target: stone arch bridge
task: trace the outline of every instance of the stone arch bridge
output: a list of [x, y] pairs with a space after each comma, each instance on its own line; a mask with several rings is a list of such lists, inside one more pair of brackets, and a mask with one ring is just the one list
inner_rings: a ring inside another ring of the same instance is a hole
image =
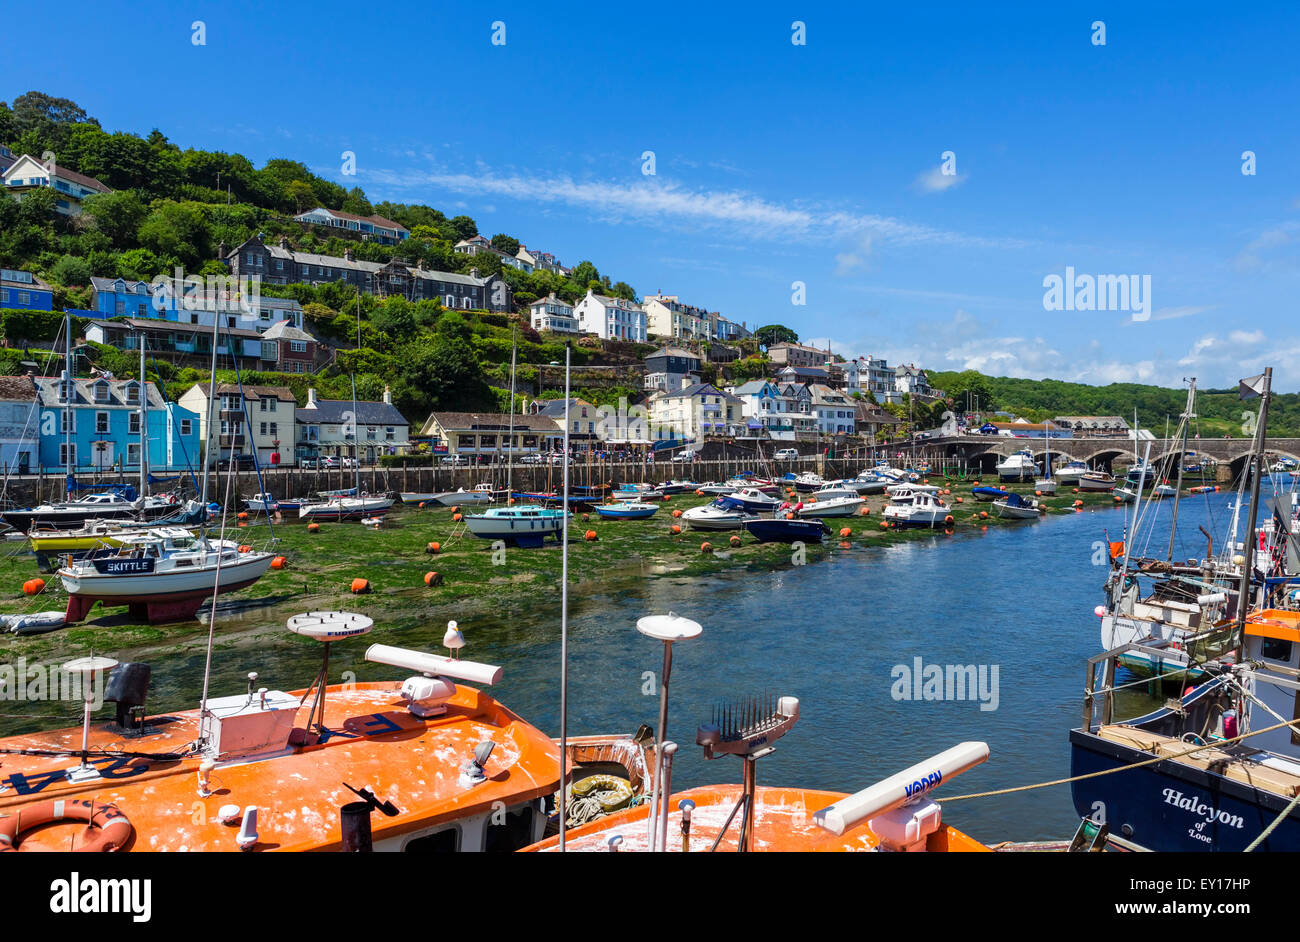
[[[1092, 468], [1111, 471], [1116, 467], [1127, 467], [1134, 462], [1134, 441], [1130, 438], [1112, 438], [1092, 437], [1051, 439], [972, 434], [927, 440], [923, 445], [928, 453], [940, 452], [944, 460], [960, 462], [979, 469], [981, 473], [991, 473], [999, 461], [1019, 451], [1028, 450], [1041, 465], [1050, 447], [1053, 467], [1062, 463], [1057, 459], [1085, 461]], [[1213, 458], [1217, 465], [1217, 481], [1232, 480], [1241, 473], [1253, 441], [1243, 438], [1189, 439], [1185, 446], [1182, 440], [1158, 438], [1137, 442], [1139, 456], [1150, 444], [1150, 461], [1157, 466], [1170, 456], [1186, 450], [1205, 458]], [[1300, 438], [1280, 438], [1267, 440], [1266, 449], [1271, 459], [1287, 457], [1300, 461]]]

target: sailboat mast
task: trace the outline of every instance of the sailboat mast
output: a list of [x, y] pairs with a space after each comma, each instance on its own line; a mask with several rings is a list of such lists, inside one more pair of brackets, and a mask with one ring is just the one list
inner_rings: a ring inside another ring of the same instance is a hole
[[212, 463], [211, 445], [214, 417], [214, 407], [218, 397], [216, 381], [217, 351], [219, 340], [220, 310], [215, 310], [213, 332], [209, 390], [205, 439], [203, 445], [204, 466], [201, 493], [201, 504], [205, 509], [208, 504], [208, 490], [209, 468]]
[[570, 445], [570, 365], [571, 347], [566, 342], [565, 381], [565, 424], [564, 435], [562, 529], [561, 533], [562, 545], [561, 671], [560, 736], [560, 787], [558, 791], [558, 806], [560, 846], [561, 853], [566, 849], [567, 733], [567, 662], [568, 640], [568, 566], [569, 544], [569, 467]]
[[1167, 560], [1172, 561], [1183, 480], [1183, 462], [1187, 449], [1189, 427], [1194, 415], [1196, 380], [1193, 376], [1190, 382], [1186, 409], [1182, 417], [1182, 432], [1180, 449], [1177, 460], [1178, 466], [1173, 508]]
[[145, 383], [145, 361], [144, 334], [142, 330], [138, 338], [140, 350], [139, 386], [140, 404], [140, 426], [139, 430], [140, 440], [140, 497], [148, 496], [148, 469], [147, 450], [148, 446], [147, 423], [147, 411], [148, 407], [147, 390]]
[[360, 425], [358, 416], [355, 383], [355, 374], [351, 374], [354, 434], [354, 456], [355, 496], [360, 498], [361, 494], [360, 487], [360, 444], [359, 431]]
[[64, 404], [64, 412], [62, 417], [64, 434], [65, 497], [71, 494], [72, 477], [74, 469], [70, 441], [70, 419], [72, 415], [74, 386], [72, 368], [72, 346], [70, 310], [65, 310], [65, 364], [63, 390]]
[[[509, 421], [509, 443], [506, 456], [507, 464], [507, 502], [512, 495], [512, 477], [514, 444], [513, 419], [515, 403], [516, 361], [516, 354], [517, 346], [515, 328], [512, 329], [511, 382], [510, 386]], [[567, 425], [567, 391], [566, 393], [566, 429]], [[540, 369], [539, 372], [539, 387], [538, 391], [540, 394]]]
[[1251, 598], [1250, 588], [1254, 563], [1255, 529], [1263, 470], [1263, 456], [1266, 437], [1266, 426], [1271, 390], [1272, 367], [1267, 367], [1264, 372], [1259, 415], [1255, 438], [1246, 471], [1251, 474], [1251, 494], [1244, 541], [1244, 555], [1236, 616], [1236, 645], [1239, 650], [1243, 642], [1245, 621]]

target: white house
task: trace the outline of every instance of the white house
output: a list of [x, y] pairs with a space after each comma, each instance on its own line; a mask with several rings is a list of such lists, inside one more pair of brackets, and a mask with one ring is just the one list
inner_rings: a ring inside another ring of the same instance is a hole
[[547, 297], [536, 300], [530, 304], [531, 325], [535, 330], [574, 333], [579, 332], [573, 307], [551, 293]]
[[288, 387], [243, 386], [241, 399], [239, 384], [218, 384], [216, 409], [210, 414], [219, 434], [209, 438], [209, 383], [198, 383], [180, 397], [179, 404], [200, 416], [199, 434], [205, 457], [210, 465], [234, 455], [256, 453], [260, 467], [294, 464], [295, 418], [296, 399]]
[[493, 246], [490, 240], [480, 235], [476, 235], [466, 239], [462, 240], [454, 245], [454, 251], [461, 254], [467, 254], [473, 256], [483, 253], [493, 254], [500, 258], [503, 265], [508, 265], [526, 273], [532, 273], [535, 269], [534, 264], [522, 257], [512, 255]]
[[56, 210], [65, 215], [78, 215], [81, 211], [81, 201], [87, 196], [111, 192], [110, 188], [95, 179], [61, 167], [52, 162], [48, 166], [30, 155], [25, 154], [16, 159], [2, 176], [5, 192], [19, 200], [24, 194], [38, 187], [50, 186], [57, 192]]
[[742, 399], [706, 383], [695, 383], [674, 392], [655, 392], [647, 402], [651, 427], [657, 436], [693, 440], [712, 435], [742, 435], [744, 420]]
[[821, 384], [813, 384], [808, 387], [811, 396], [812, 408], [817, 420], [817, 428], [820, 433], [828, 435], [853, 434], [855, 429], [855, 403], [846, 392]]
[[399, 223], [374, 214], [366, 217], [318, 206], [317, 208], [294, 216], [295, 221], [344, 229], [367, 237], [382, 244], [397, 244], [409, 238], [409, 231]]
[[593, 289], [588, 289], [586, 296], [579, 300], [574, 309], [580, 331], [595, 334], [605, 340], [624, 340], [645, 343], [647, 336], [646, 313], [640, 305], [624, 299], [595, 294]]

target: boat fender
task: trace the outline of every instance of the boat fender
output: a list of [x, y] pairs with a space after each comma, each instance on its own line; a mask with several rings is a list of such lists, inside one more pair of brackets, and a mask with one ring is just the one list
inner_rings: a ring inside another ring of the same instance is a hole
[[72, 850], [80, 852], [113, 852], [123, 847], [133, 834], [133, 826], [114, 804], [96, 804], [86, 800], [66, 800], [58, 799], [41, 803], [0, 818], [0, 852], [15, 852], [21, 849], [18, 845], [23, 831], [66, 820], [86, 822], [88, 828], [86, 839]]

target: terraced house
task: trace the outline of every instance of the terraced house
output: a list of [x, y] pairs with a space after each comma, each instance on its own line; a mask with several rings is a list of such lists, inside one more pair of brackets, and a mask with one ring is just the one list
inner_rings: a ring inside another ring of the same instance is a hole
[[636, 342], [645, 342], [647, 336], [645, 311], [637, 303], [621, 298], [615, 298], [596, 294], [593, 289], [588, 289], [586, 296], [579, 300], [574, 309], [580, 331], [595, 334], [603, 340], [624, 340]]
[[[147, 447], [148, 467], [153, 470], [184, 470], [198, 465], [200, 434], [199, 415], [179, 404], [165, 402], [152, 383], [115, 379], [106, 375], [65, 381], [62, 377], [38, 377], [34, 379], [40, 412], [39, 463], [44, 469], [76, 472], [139, 471], [142, 441]], [[147, 407], [145, 411], [146, 434], [141, 437], [142, 387]]]
[[0, 269], [0, 309], [13, 309], [49, 311], [53, 309], [53, 289], [31, 272], [7, 269]]
[[223, 242], [219, 249], [219, 257], [236, 277], [258, 277], [270, 284], [316, 284], [342, 282], [379, 297], [398, 296], [411, 301], [436, 300], [446, 308], [468, 310], [513, 311], [513, 296], [509, 285], [499, 275], [480, 277], [476, 269], [467, 274], [426, 270], [396, 258], [384, 263], [358, 260], [351, 248], [341, 257], [293, 251], [285, 237], [275, 246], [267, 246], [259, 233], [230, 251]]
[[[287, 387], [256, 386], [218, 384], [216, 410], [210, 413], [210, 383], [198, 383], [180, 397], [180, 403], [198, 415], [200, 420], [199, 437], [206, 445], [206, 460], [210, 466], [236, 455], [256, 455], [260, 466], [293, 465], [295, 460], [295, 397]], [[209, 436], [209, 414], [215, 426]]]
[[393, 404], [390, 390], [385, 388], [382, 401], [318, 400], [315, 388], [309, 388], [306, 404], [295, 412], [297, 435], [295, 452], [297, 460], [316, 459], [325, 456], [359, 458], [362, 464], [373, 464], [379, 456], [405, 453], [410, 448], [409, 424]]

